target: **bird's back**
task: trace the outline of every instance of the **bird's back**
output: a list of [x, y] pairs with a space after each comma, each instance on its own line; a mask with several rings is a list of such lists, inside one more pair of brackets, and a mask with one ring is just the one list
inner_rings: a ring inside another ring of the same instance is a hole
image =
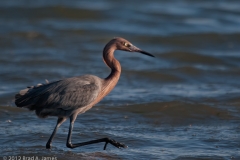
[[37, 115], [40, 117], [53, 116], [67, 116], [72, 112], [77, 109], [86, 107], [93, 102], [98, 96], [101, 90], [102, 86], [102, 80], [96, 76], [90, 75], [86, 75], [82, 76], [74, 77], [56, 81], [51, 83], [43, 84], [36, 86], [30, 87], [26, 89], [20, 91], [15, 97], [15, 103], [18, 107], [22, 107], [27, 108], [31, 110], [35, 110]]

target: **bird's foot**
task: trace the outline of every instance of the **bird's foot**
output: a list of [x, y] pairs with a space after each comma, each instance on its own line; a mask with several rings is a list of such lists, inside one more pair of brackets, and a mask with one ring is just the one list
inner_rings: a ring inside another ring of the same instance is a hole
[[46, 149], [51, 149], [52, 148], [51, 143], [47, 143], [46, 145]]
[[106, 142], [104, 146], [104, 150], [106, 150], [107, 144], [109, 143], [118, 148], [125, 148], [129, 147], [127, 146], [112, 139], [108, 138], [106, 138]]

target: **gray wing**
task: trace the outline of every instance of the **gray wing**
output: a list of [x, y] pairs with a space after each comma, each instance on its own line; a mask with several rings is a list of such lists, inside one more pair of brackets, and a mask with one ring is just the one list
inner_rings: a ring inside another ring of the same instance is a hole
[[70, 78], [38, 86], [29, 89], [24, 94], [20, 96], [16, 96], [15, 104], [19, 107], [25, 107], [31, 110], [35, 110], [40, 108], [39, 107], [47, 109], [60, 108], [64, 110], [69, 110], [78, 108], [86, 106], [92, 102], [96, 99], [101, 89], [101, 83], [99, 78], [94, 76], [86, 75], [88, 76], [83, 76]]

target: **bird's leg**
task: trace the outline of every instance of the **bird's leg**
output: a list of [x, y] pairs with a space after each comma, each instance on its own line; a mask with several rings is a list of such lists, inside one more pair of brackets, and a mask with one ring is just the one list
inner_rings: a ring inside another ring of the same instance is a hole
[[58, 118], [58, 120], [55, 128], [47, 143], [46, 146], [47, 149], [50, 149], [51, 147], [51, 145], [53, 138], [55, 135], [57, 131], [57, 130], [61, 124], [65, 121], [66, 121], [66, 118]]
[[69, 148], [74, 148], [82, 146], [87, 145], [103, 142], [105, 142], [104, 149], [105, 150], [107, 146], [108, 142], [109, 143], [118, 148], [127, 148], [127, 146], [114, 140], [109, 138], [105, 138], [89, 141], [80, 143], [72, 144], [71, 141], [71, 136], [73, 128], [74, 122], [76, 119], [77, 115], [72, 115], [70, 118], [70, 124], [68, 136], [66, 146]]

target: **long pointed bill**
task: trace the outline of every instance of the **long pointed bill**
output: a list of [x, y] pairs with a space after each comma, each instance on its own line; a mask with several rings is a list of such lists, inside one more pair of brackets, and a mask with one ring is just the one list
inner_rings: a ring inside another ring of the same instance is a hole
[[151, 54], [136, 47], [132, 45], [130, 48], [132, 52], [138, 52], [152, 57], [156, 57], [155, 56]]
[[145, 51], [141, 50], [138, 51], [138, 52], [152, 57], [156, 57], [155, 56]]

